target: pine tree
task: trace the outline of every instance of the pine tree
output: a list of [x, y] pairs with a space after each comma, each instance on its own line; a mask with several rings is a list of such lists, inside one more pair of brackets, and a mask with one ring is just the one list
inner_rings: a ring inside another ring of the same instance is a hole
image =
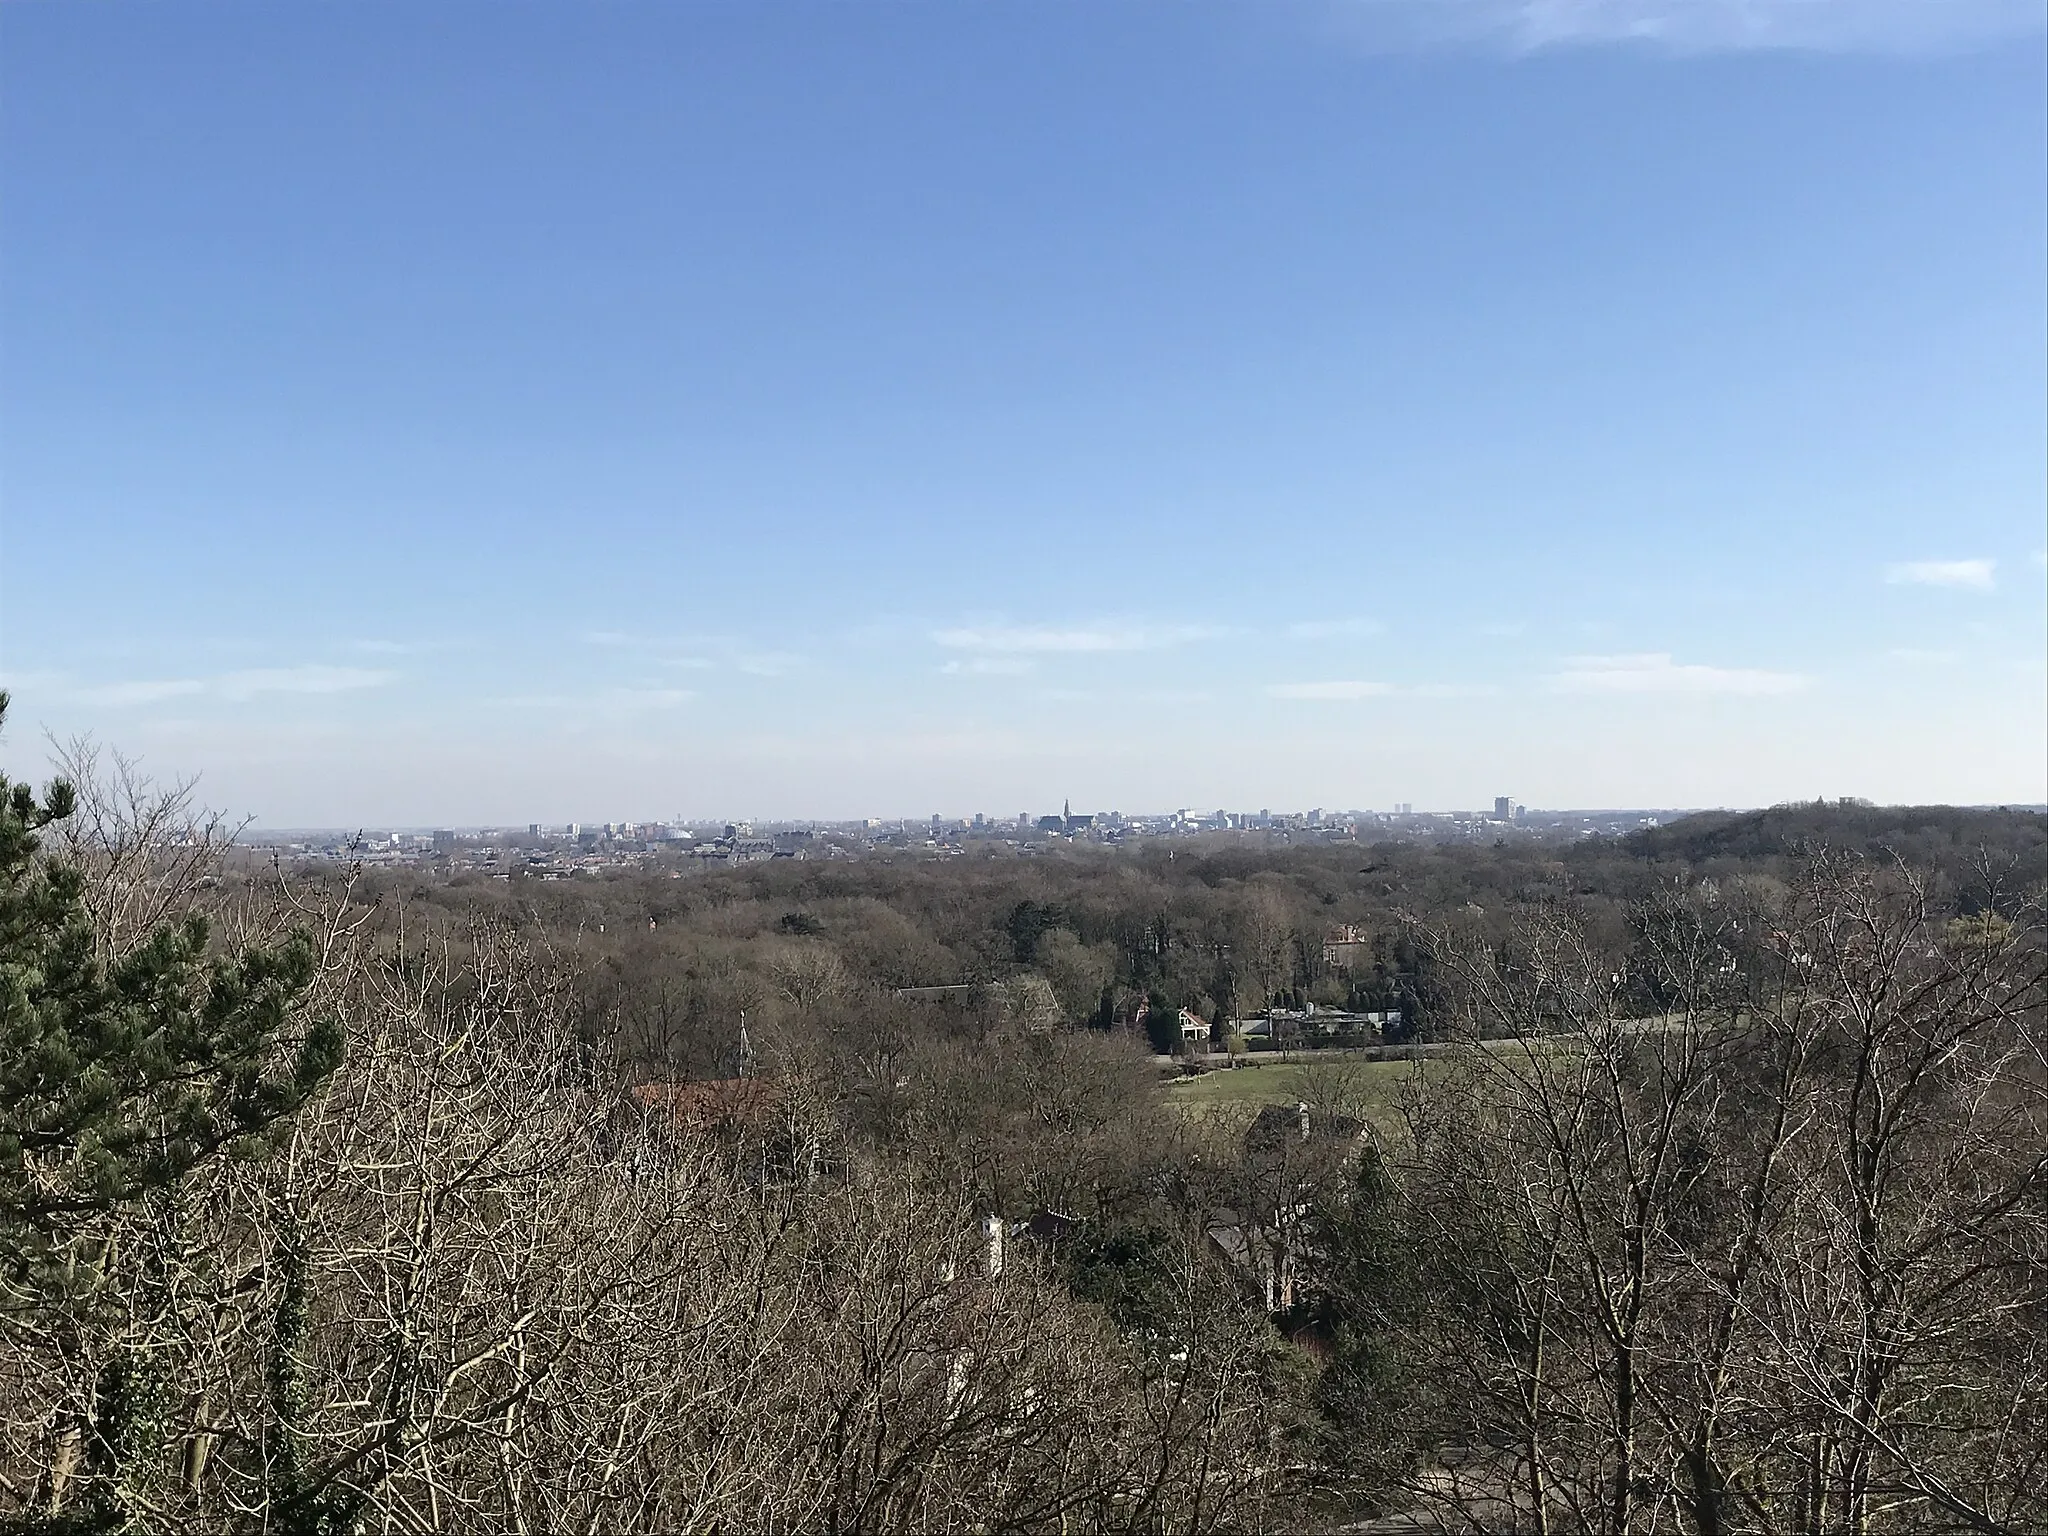
[[[96, 955], [80, 870], [40, 852], [38, 832], [74, 813], [73, 786], [54, 781], [39, 802], [31, 787], [0, 776], [0, 1298], [0, 1307], [36, 1305], [54, 1283], [52, 1262], [69, 1235], [94, 1216], [176, 1186], [204, 1161], [235, 1148], [253, 1151], [312, 1096], [340, 1062], [342, 1036], [332, 1020], [303, 1021], [304, 1002], [317, 967], [316, 947], [302, 932], [274, 946], [213, 953], [206, 918], [193, 912], [166, 924], [127, 954], [106, 962]], [[0, 724], [4, 724], [8, 696], [0, 691]]]

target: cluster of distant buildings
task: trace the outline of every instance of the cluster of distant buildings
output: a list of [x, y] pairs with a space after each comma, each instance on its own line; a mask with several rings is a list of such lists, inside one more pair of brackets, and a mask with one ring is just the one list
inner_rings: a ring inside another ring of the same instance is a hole
[[[1300, 1008], [1273, 1007], [1247, 1017], [1209, 1022], [1187, 1007], [1179, 1010], [1177, 1024], [1182, 1050], [1197, 1056], [1216, 1050], [1279, 1048], [1335, 1042], [1370, 1045], [1382, 1044], [1389, 1031], [1399, 1032], [1404, 1017], [1400, 1009], [1350, 1010], [1317, 1005], [1311, 1001]], [[1146, 1014], [1141, 1006], [1136, 1022], [1143, 1025]]]
[[422, 866], [505, 877], [515, 873], [546, 879], [642, 867], [722, 867], [768, 859], [807, 857], [815, 834], [809, 827], [773, 827], [758, 834], [750, 824], [692, 824], [680, 822], [530, 823], [524, 829], [495, 827], [256, 835], [251, 844], [307, 857], [346, 860], [368, 866]]
[[826, 822], [722, 823], [675, 820], [340, 832], [287, 832], [252, 838], [255, 844], [306, 857], [353, 860], [369, 865], [429, 866], [507, 877], [518, 871], [542, 879], [648, 866], [680, 871], [728, 867], [773, 859], [852, 858], [909, 852], [937, 858], [976, 852], [1028, 856], [1063, 844], [1128, 845], [1167, 839], [1255, 835], [1266, 843], [1343, 843], [1405, 838], [1439, 842], [1561, 839], [1620, 834], [1655, 825], [1682, 813], [1667, 811], [1533, 811], [1503, 795], [1486, 811], [1420, 812], [1401, 802], [1390, 811], [1239, 811], [1184, 808], [1159, 813], [1075, 812], [1069, 801], [1057, 813]]

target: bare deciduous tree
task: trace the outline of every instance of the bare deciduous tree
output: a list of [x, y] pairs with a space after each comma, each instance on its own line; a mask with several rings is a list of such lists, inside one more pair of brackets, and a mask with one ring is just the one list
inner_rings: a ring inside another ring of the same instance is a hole
[[1693, 890], [1651, 905], [1630, 966], [1596, 949], [1563, 913], [1520, 923], [1504, 947], [1436, 934], [1434, 955], [1456, 981], [1463, 1051], [1423, 1075], [1411, 1105], [1410, 1211], [1445, 1304], [1419, 1322], [1411, 1344], [1438, 1374], [1438, 1433], [1465, 1453], [1435, 1468], [1421, 1489], [1473, 1529], [1513, 1522], [1535, 1531], [1870, 1532], [1885, 1529], [2023, 1531], [2048, 1516], [2040, 1490], [2048, 1305], [2048, 1078], [2041, 1059], [2042, 951], [2037, 912], [1947, 921], [1909, 872], [1823, 858], [1791, 892]]
[[120, 955], [191, 905], [198, 890], [219, 878], [221, 864], [241, 828], [220, 814], [206, 809], [196, 800], [197, 779], [158, 781], [143, 771], [139, 760], [105, 748], [88, 735], [51, 743], [51, 756], [59, 777], [74, 786], [76, 811], [52, 827], [51, 850], [85, 875], [84, 902], [97, 942], [105, 955]]

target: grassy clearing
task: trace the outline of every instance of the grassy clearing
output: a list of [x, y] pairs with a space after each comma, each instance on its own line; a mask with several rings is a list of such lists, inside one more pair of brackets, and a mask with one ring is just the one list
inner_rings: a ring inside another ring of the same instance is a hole
[[1338, 1088], [1347, 1096], [1355, 1096], [1374, 1119], [1395, 1114], [1399, 1085], [1418, 1065], [1412, 1061], [1372, 1062], [1338, 1058], [1326, 1062], [1275, 1063], [1213, 1071], [1202, 1076], [1175, 1080], [1166, 1087], [1169, 1102], [1189, 1108], [1261, 1107], [1319, 1098], [1319, 1088]]

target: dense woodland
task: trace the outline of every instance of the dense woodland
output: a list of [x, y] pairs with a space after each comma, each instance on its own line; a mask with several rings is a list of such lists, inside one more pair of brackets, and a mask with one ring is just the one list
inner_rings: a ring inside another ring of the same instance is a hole
[[[1041, 975], [1051, 986], [1062, 1022], [1106, 1028], [1149, 1000], [1155, 1018], [1185, 1004], [1212, 1021], [1284, 1003], [1406, 1010], [1401, 1038], [1427, 1027], [1436, 999], [1422, 931], [1449, 917], [1503, 939], [1529, 910], [1562, 911], [1625, 950], [1634, 912], [1676, 880], [1799, 879], [1810, 854], [1826, 848], [1925, 872], [1959, 912], [1985, 899], [1982, 862], [2025, 872], [2048, 868], [2045, 819], [2035, 812], [1873, 807], [1845, 802], [1784, 807], [1747, 815], [1708, 814], [1614, 841], [1284, 846], [1248, 834], [1117, 851], [1080, 847], [1036, 859], [883, 857], [855, 862], [779, 860], [679, 879], [663, 873], [563, 882], [459, 876], [452, 883], [395, 871], [360, 883], [357, 897], [407, 911], [415, 931], [482, 914], [542, 936], [581, 976], [581, 1001], [624, 1055], [660, 1072], [714, 1077], [730, 1071], [739, 1013], [792, 1048], [829, 1049], [833, 1037], [890, 1027], [926, 1034], [941, 1019], [895, 1002], [897, 990]], [[1324, 965], [1321, 942], [1338, 925], [1365, 929], [1375, 953], [1368, 964]], [[961, 1022], [971, 1034], [1001, 1023], [994, 1017]]]
[[[1853, 1533], [2048, 1529], [2048, 1044], [2043, 969], [2048, 840], [2038, 814], [1814, 805], [1688, 820], [1615, 842], [1271, 848], [1246, 841], [997, 861], [779, 861], [694, 877], [471, 882], [263, 864], [171, 789], [85, 750], [50, 789], [11, 784], [0, 819], [0, 1529], [55, 1532], [1235, 1532], [1366, 1528], [1503, 1532]], [[1332, 1050], [1289, 1104], [1185, 1099], [1134, 1017], [1190, 1008], [1212, 1020], [1307, 1001], [1400, 1010], [1420, 1059], [1387, 1063]], [[1340, 924], [1369, 934], [1369, 958], [1327, 965], [1321, 941]]]

